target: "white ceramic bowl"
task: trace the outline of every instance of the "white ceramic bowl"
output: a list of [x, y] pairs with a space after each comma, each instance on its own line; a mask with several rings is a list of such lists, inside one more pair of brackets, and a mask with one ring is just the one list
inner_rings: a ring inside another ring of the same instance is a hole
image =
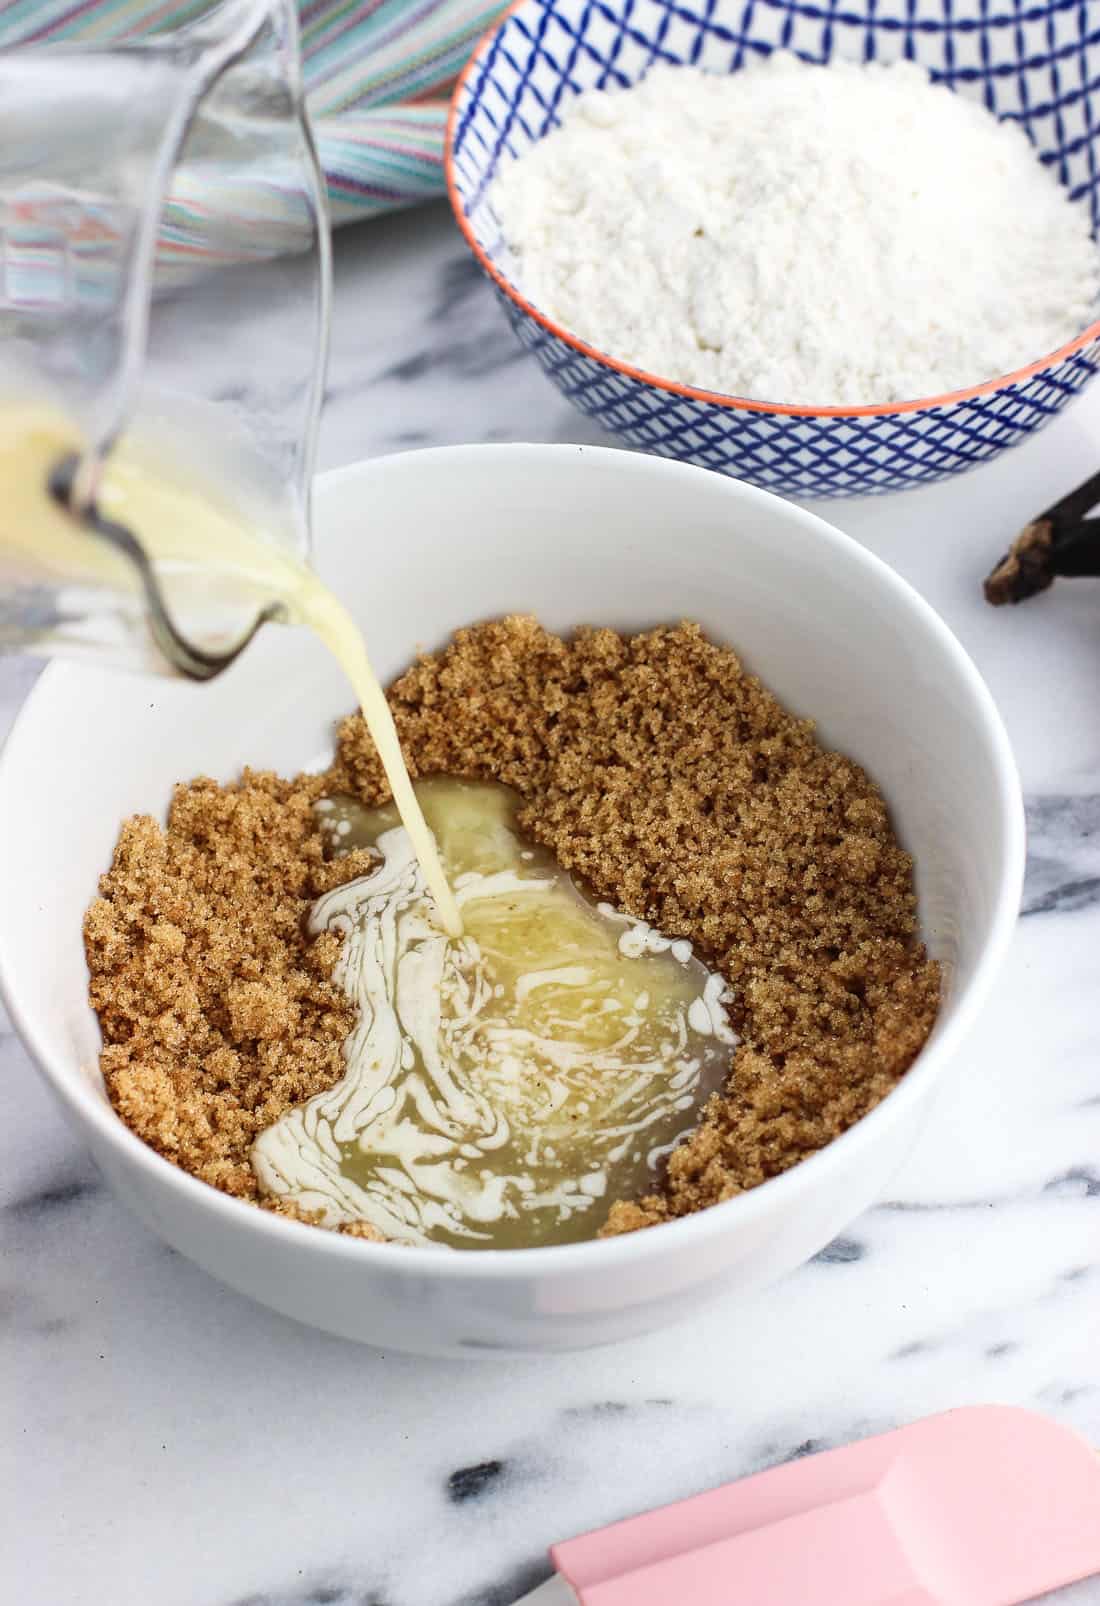
[[225, 1282], [306, 1323], [393, 1349], [440, 1354], [551, 1351], [603, 1342], [668, 1324], [718, 1295], [770, 1281], [812, 1255], [879, 1194], [905, 1156], [1001, 961], [1017, 912], [1024, 853], [1018, 781], [1003, 727], [977, 671], [934, 612], [885, 565], [819, 519], [771, 495], [696, 468], [621, 452], [568, 446], [457, 447], [365, 463], [324, 477], [316, 487], [317, 567], [365, 624], [377, 668], [387, 678], [461, 624], [511, 611], [536, 611], [555, 630], [590, 622], [630, 629], [688, 617], [737, 650], [791, 708], [818, 719], [823, 738], [862, 762], [885, 790], [902, 840], [916, 856], [924, 933], [946, 972], [945, 1006], [927, 1047], [894, 1093], [844, 1137], [782, 1177], [692, 1218], [613, 1241], [500, 1253], [382, 1247], [291, 1223], [224, 1196], [173, 1167], [131, 1134], [109, 1108], [97, 1069], [97, 1027], [88, 1006], [80, 921], [126, 814], [164, 811], [173, 781], [202, 772], [229, 779], [244, 762], [291, 772], [330, 752], [333, 719], [349, 708], [349, 692], [323, 650], [303, 633], [269, 629], [223, 678], [205, 687], [133, 678], [88, 666], [52, 665], [31, 694], [0, 763], [0, 982], [18, 1031], [116, 1192], [162, 1237]]

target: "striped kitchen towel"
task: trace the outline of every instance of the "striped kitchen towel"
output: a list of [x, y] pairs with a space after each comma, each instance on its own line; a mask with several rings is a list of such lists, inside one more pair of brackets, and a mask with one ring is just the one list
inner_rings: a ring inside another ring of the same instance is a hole
[[[429, 199], [444, 192], [442, 157], [448, 93], [478, 38], [504, 8], [500, 0], [299, 0], [303, 66], [309, 106], [335, 223], [352, 221]], [[174, 4], [166, 0], [6, 0], [0, 4], [0, 48], [56, 40], [100, 43], [178, 27], [210, 10], [210, 0]]]

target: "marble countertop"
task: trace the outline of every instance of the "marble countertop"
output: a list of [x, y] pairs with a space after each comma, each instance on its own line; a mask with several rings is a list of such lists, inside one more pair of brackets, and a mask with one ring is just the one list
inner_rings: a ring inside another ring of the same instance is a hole
[[[1024, 519], [1096, 467], [1100, 452], [1100, 385], [1040, 436], [971, 476], [905, 495], [825, 505], [819, 510], [888, 560], [932, 601], [978, 662], [1005, 717], [1025, 781], [1031, 837], [1024, 911], [1007, 967], [919, 1149], [888, 1195], [813, 1262], [757, 1298], [719, 1303], [688, 1327], [606, 1350], [531, 1362], [435, 1363], [362, 1349], [296, 1326], [220, 1286], [149, 1235], [107, 1191], [61, 1120], [7, 1022], [0, 1017], [0, 1468], [5, 1536], [0, 1548], [0, 1599], [30, 1606], [506, 1606], [546, 1574], [549, 1542], [816, 1447], [832, 1445], [955, 1405], [997, 1400], [1035, 1406], [1100, 1442], [1100, 638], [1100, 582], [1068, 581], [1019, 611], [991, 611], [980, 599], [979, 579]], [[369, 226], [338, 242], [335, 349], [320, 465], [451, 441], [599, 440], [522, 353], [441, 206]], [[0, 728], [6, 729], [36, 671], [26, 660], [0, 663]], [[1100, 1604], [1100, 1579], [1057, 1598]]]

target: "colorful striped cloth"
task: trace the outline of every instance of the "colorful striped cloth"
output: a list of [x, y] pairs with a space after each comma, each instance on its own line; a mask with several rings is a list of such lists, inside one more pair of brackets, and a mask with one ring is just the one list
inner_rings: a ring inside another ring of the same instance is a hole
[[[304, 69], [309, 108], [328, 185], [333, 221], [340, 224], [420, 202], [443, 193], [442, 155], [448, 92], [480, 35], [503, 10], [502, 0], [298, 0]], [[179, 4], [162, 0], [5, 0], [0, 5], [0, 48], [56, 40], [102, 43], [180, 26], [210, 10], [210, 0]], [[181, 213], [190, 202], [178, 197]]]

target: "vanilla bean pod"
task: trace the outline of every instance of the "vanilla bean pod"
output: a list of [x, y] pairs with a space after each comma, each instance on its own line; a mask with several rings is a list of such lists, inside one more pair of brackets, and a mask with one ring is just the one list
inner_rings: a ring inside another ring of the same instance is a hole
[[1026, 525], [984, 582], [984, 598], [994, 606], [1021, 602], [1049, 587], [1057, 576], [1100, 576], [1100, 518], [1085, 517], [1100, 501], [1100, 473], [1096, 473]]

